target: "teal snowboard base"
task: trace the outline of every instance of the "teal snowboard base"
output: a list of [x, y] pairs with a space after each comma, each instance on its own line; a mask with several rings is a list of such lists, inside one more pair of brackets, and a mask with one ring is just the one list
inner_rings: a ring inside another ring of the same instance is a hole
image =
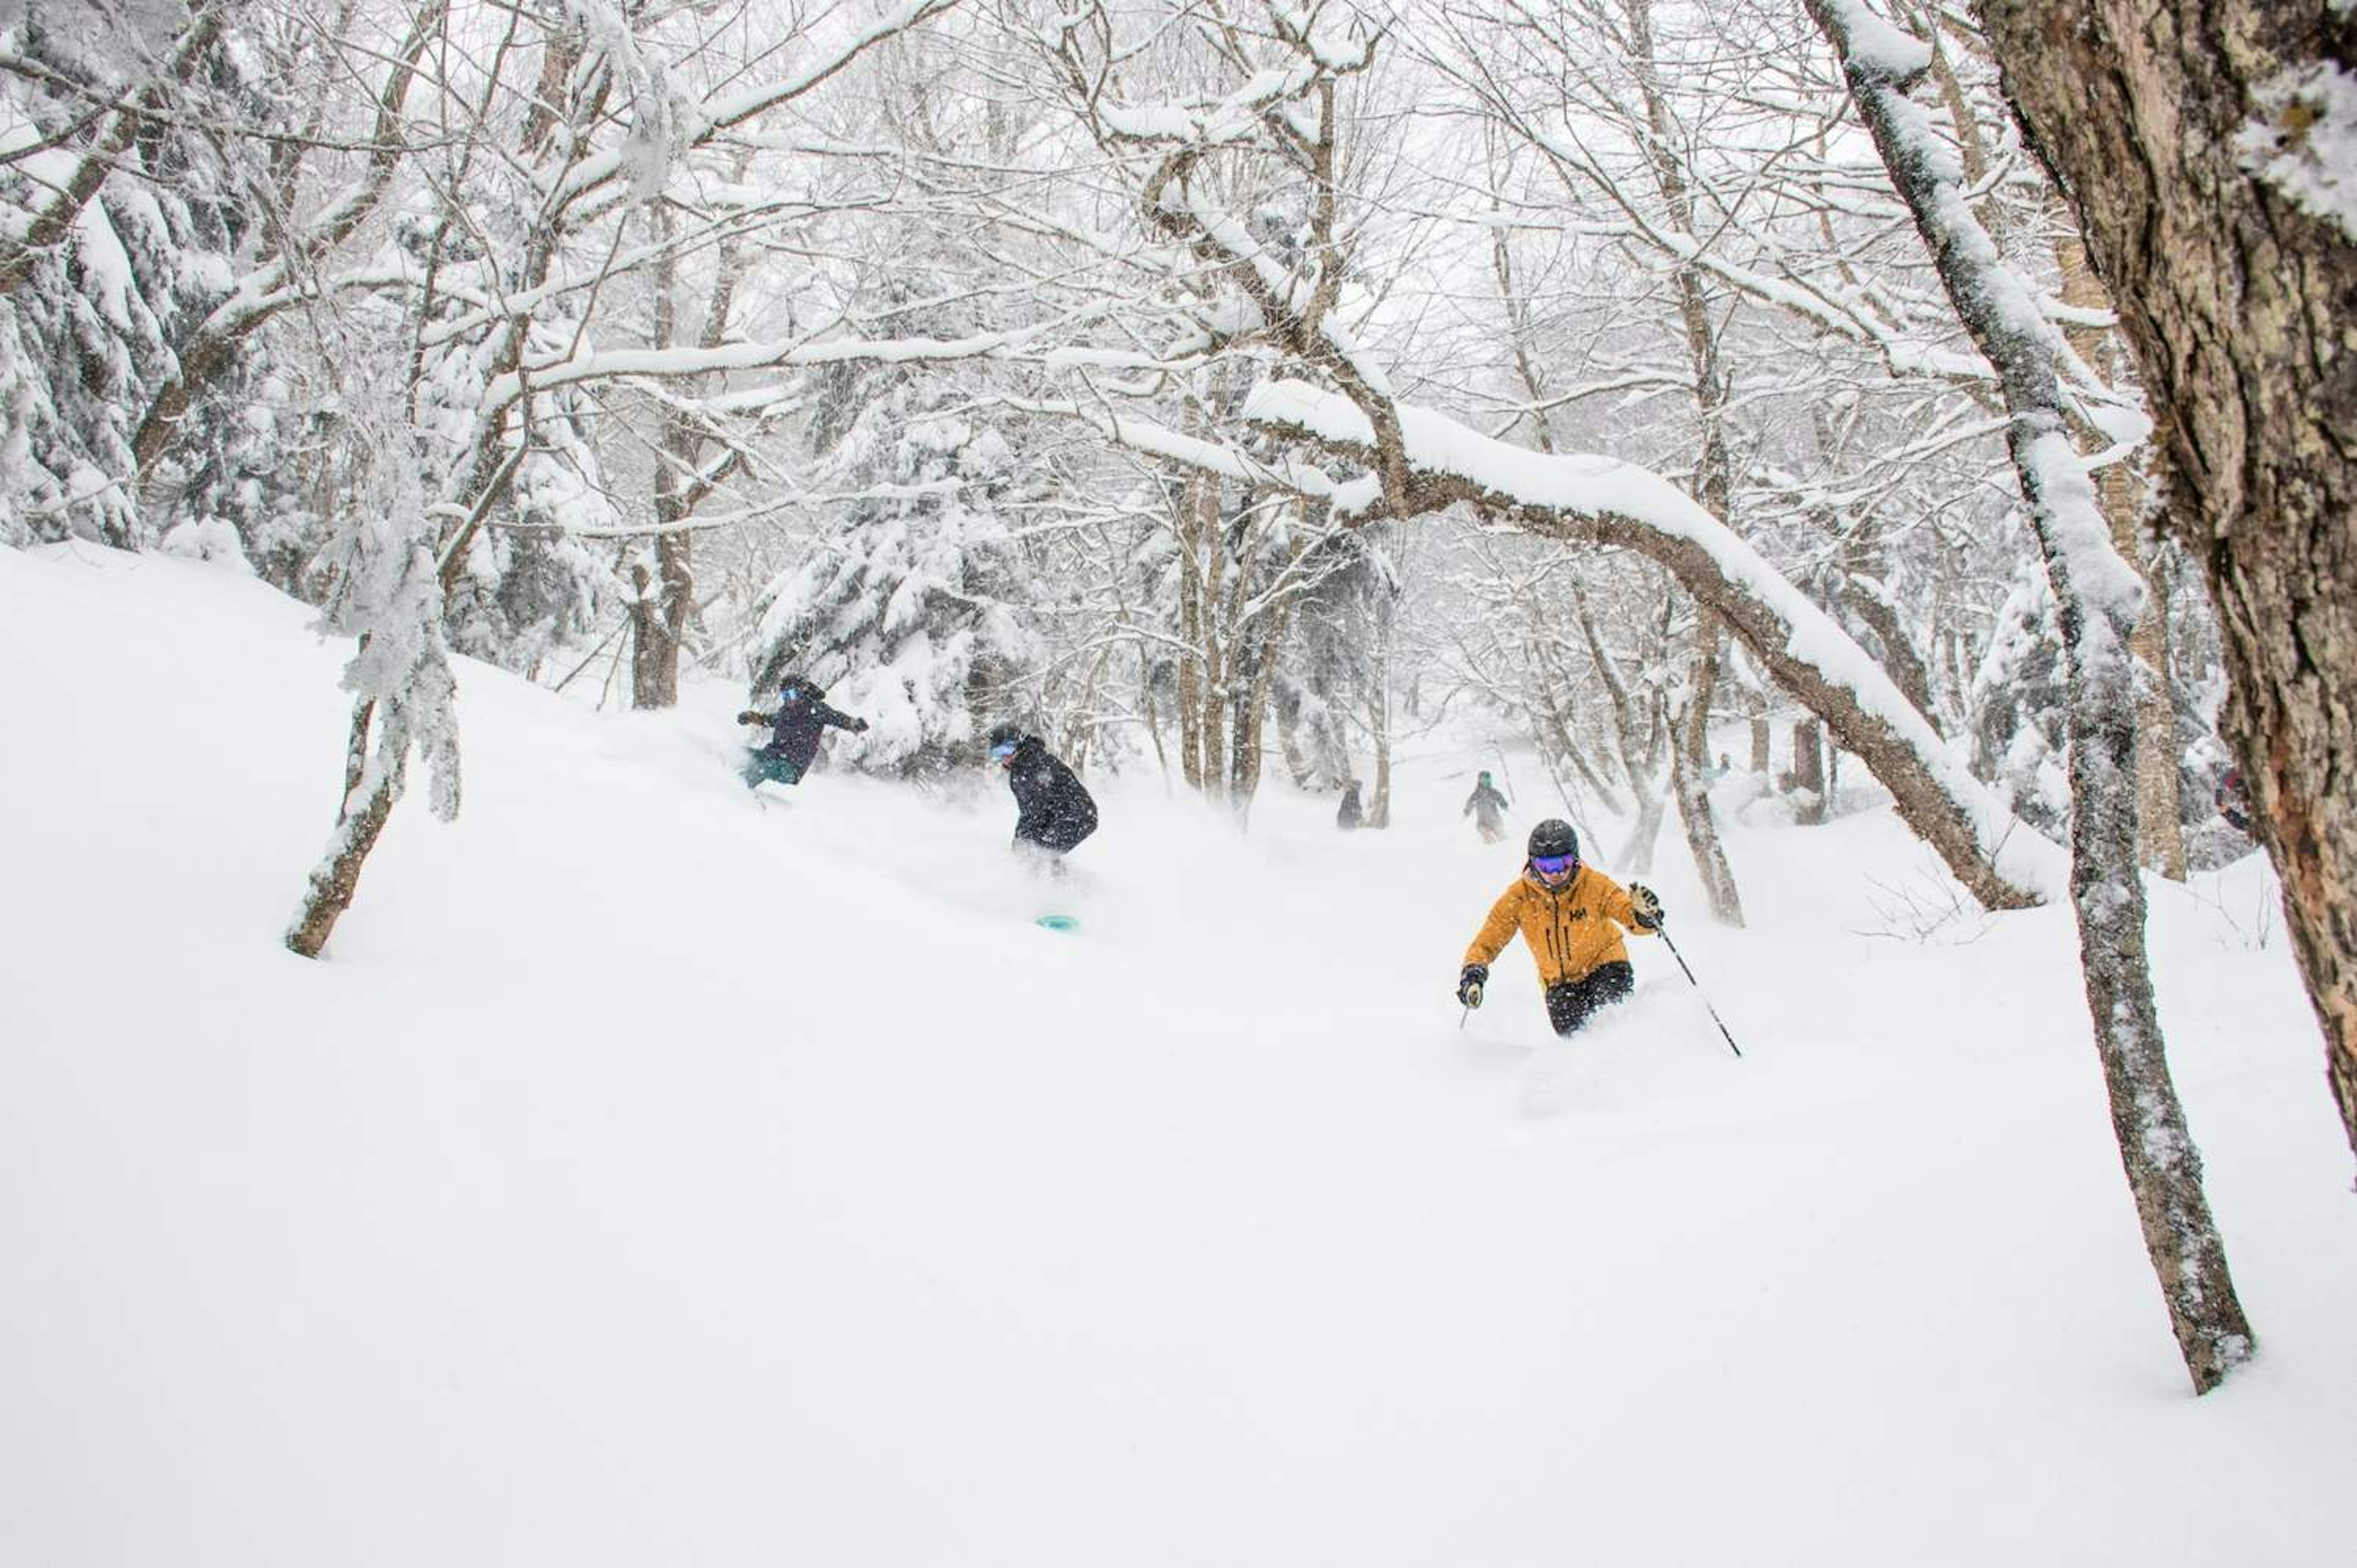
[[1077, 931], [1080, 923], [1076, 918], [1061, 914], [1047, 914], [1036, 918], [1035, 924], [1044, 929], [1056, 931]]

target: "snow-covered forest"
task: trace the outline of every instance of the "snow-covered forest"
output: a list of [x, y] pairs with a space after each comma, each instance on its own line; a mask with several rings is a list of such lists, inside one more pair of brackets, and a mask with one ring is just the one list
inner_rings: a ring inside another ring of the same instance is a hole
[[[0, 1561], [1697, 1562], [2334, 1563], [2357, 1389], [2349, 1156], [2357, 1145], [2357, 12], [2216, 20], [2200, 5], [1827, 0], [24, 0], [0, 11], [0, 821], [12, 845], [0, 917], [4, 1133]], [[1577, 830], [1573, 871], [1659, 887], [1678, 951], [1626, 919], [1636, 995], [1561, 1039], [1519, 966], [1462, 952], [1543, 818]], [[1001, 765], [1033, 822], [1001, 725], [1035, 736], [1093, 797], [1068, 880], [1010, 863]], [[1691, 1442], [1697, 1490], [1757, 1457], [1727, 1525], [1663, 1527]], [[791, 753], [780, 691], [823, 697], [823, 740], [763, 783], [746, 757]], [[310, 1379], [398, 1409], [298, 1475], [301, 1428], [368, 1423]], [[1889, 1455], [1945, 1422], [1951, 1485]], [[1452, 1293], [1379, 1240], [1384, 1222], [1472, 1283]], [[1881, 1498], [1844, 1504], [1808, 1453], [1875, 1477]], [[1286, 1251], [1330, 1223], [1350, 1242], [1321, 1270]], [[1415, 1282], [1369, 1326], [1320, 1316]], [[1575, 1429], [1590, 1394], [1631, 1439]], [[156, 1325], [182, 1291], [202, 1332]]]

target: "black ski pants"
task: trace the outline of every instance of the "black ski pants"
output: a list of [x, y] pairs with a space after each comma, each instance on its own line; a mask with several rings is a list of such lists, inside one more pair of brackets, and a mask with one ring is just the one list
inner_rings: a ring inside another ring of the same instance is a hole
[[1603, 962], [1579, 979], [1549, 986], [1544, 995], [1551, 1024], [1559, 1036], [1570, 1036], [1585, 1026], [1598, 1011], [1630, 996], [1633, 991], [1633, 968], [1625, 960]]

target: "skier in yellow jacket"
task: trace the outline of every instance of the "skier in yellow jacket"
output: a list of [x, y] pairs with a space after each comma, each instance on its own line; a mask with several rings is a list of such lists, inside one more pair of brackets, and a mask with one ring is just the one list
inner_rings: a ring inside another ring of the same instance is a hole
[[1558, 1035], [1570, 1035], [1585, 1025], [1598, 1010], [1627, 997], [1633, 989], [1633, 973], [1622, 940], [1623, 928], [1649, 936], [1659, 929], [1663, 909], [1654, 893], [1639, 884], [1624, 888], [1579, 859], [1577, 836], [1569, 822], [1549, 818], [1530, 832], [1524, 872], [1498, 900], [1466, 953], [1457, 996], [1467, 1007], [1480, 1006], [1491, 963], [1519, 929], [1538, 967], [1551, 1024]]

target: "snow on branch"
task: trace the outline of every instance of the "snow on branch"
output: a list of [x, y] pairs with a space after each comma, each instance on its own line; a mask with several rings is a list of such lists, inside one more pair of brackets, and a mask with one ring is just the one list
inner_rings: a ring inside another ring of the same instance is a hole
[[[1538, 454], [1482, 435], [1441, 413], [1408, 405], [1394, 405], [1411, 488], [1391, 509], [1416, 514], [1466, 502], [1539, 532], [1635, 548], [1669, 568], [1695, 597], [1720, 614], [1788, 688], [1856, 710], [1844, 736], [1893, 789], [1903, 811], [1939, 810], [1934, 801], [1910, 805], [1907, 775], [1917, 772], [1960, 811], [1972, 849], [1995, 873], [1986, 876], [1943, 847], [1952, 866], [1984, 902], [1998, 908], [2061, 894], [2064, 865], [2057, 847], [2026, 829], [1959, 763], [1927, 721], [1886, 673], [1824, 612], [1719, 520], [1668, 480], [1642, 467], [1606, 456]], [[1306, 437], [1329, 449], [1367, 460], [1379, 445], [1375, 426], [1351, 400], [1299, 381], [1275, 381], [1258, 386], [1246, 399], [1244, 418], [1263, 427]]]
[[488, 383], [482, 398], [485, 408], [500, 407], [527, 394], [586, 381], [620, 378], [679, 378], [712, 373], [851, 362], [912, 363], [1017, 358], [1039, 339], [1072, 328], [1103, 308], [1093, 305], [1027, 328], [951, 339], [917, 338], [873, 339], [852, 337], [661, 349], [597, 349], [585, 345], [567, 359], [500, 375]]
[[[873, 48], [955, 5], [958, 0], [905, 0], [817, 61], [777, 81], [730, 91], [682, 113], [685, 116], [676, 128], [673, 152], [683, 152], [704, 145], [718, 134], [801, 97], [838, 74]], [[566, 167], [551, 206], [561, 207], [619, 178], [630, 178], [634, 173], [634, 159], [644, 159], [646, 148], [629, 144], [583, 158]]]
[[1178, 432], [1156, 422], [1118, 415], [1105, 406], [1062, 400], [1009, 400], [1005, 404], [1017, 410], [1085, 424], [1111, 445], [1184, 467], [1218, 476], [1243, 485], [1271, 488], [1327, 504], [1339, 518], [1357, 519], [1370, 514], [1381, 499], [1379, 485], [1370, 476], [1338, 481], [1313, 465], [1296, 458], [1262, 459], [1227, 444]]

